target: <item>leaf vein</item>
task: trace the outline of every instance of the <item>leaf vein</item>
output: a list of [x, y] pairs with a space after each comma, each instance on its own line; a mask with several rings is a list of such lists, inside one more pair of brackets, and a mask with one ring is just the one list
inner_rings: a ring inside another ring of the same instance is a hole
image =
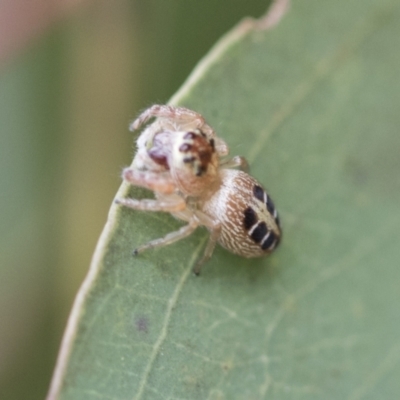
[[174, 307], [175, 307], [178, 301], [179, 297], [184, 285], [191, 273], [194, 262], [198, 257], [200, 250], [203, 246], [204, 239], [197, 248], [192, 257], [189, 267], [184, 270], [170, 299], [168, 300], [166, 312], [165, 316], [160, 333], [155, 343], [149, 359], [144, 371], [143, 375], [140, 381], [138, 390], [134, 399], [135, 400], [141, 399], [144, 393], [151, 370], [165, 340], [167, 336], [169, 323], [170, 323]]

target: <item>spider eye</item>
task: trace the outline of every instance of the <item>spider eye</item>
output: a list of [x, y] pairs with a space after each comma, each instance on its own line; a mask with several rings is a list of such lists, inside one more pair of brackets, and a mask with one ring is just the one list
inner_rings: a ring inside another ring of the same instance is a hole
[[182, 137], [185, 139], [191, 139], [191, 140], [195, 139], [196, 135], [194, 132], [186, 132], [184, 136]]
[[179, 151], [184, 152], [186, 152], [190, 150], [192, 146], [191, 145], [187, 143], [183, 143], [179, 148]]
[[207, 166], [203, 165], [200, 165], [197, 169], [196, 176], [200, 177], [201, 176], [207, 171]]
[[153, 161], [158, 164], [164, 167], [168, 170], [170, 168], [168, 164], [167, 156], [166, 156], [165, 152], [164, 152], [158, 148], [154, 148], [154, 147], [148, 151], [148, 154]]
[[186, 163], [193, 163], [196, 159], [196, 157], [192, 156], [191, 157], [187, 157], [183, 159], [183, 162]]
[[211, 138], [209, 144], [210, 142], [210, 144], [214, 153], [215, 150], [215, 143], [214, 139]]

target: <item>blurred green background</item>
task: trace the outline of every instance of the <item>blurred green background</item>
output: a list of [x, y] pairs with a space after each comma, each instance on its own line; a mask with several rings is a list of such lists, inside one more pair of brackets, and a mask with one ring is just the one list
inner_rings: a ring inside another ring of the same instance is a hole
[[133, 152], [133, 138], [126, 127], [140, 110], [153, 103], [167, 101], [183, 82], [195, 65], [219, 37], [246, 15], [258, 17], [266, 11], [269, 0], [259, 0], [219, 2], [214, 0], [118, 0], [66, 1], [58, 0], [34, 1], [14, 0], [0, 4], [0, 263], [0, 399], [43, 399], [47, 391], [62, 335], [73, 299], [86, 273], [95, 244], [105, 222], [111, 201], [120, 183], [120, 169], [130, 163]]

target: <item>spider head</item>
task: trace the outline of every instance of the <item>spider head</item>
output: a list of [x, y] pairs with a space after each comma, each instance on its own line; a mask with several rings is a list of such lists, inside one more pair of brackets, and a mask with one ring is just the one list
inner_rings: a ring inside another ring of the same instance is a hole
[[213, 173], [213, 171], [218, 165], [218, 159], [215, 152], [214, 138], [207, 138], [205, 134], [199, 130], [194, 131], [186, 132], [175, 132], [176, 138], [172, 151], [172, 156], [169, 165], [175, 169], [185, 171], [190, 174], [197, 177], [201, 177], [207, 174]]
[[191, 195], [197, 195], [197, 192], [204, 192], [206, 188], [216, 180], [218, 173], [218, 156], [215, 150], [215, 146], [214, 139], [207, 137], [205, 133], [197, 129], [189, 132], [174, 132], [174, 142], [171, 155], [168, 163], [172, 173], [180, 184], [182, 191]]

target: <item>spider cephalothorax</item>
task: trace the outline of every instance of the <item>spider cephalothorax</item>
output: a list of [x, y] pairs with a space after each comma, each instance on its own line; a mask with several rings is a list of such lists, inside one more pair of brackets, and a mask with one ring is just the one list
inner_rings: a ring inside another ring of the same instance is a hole
[[137, 129], [152, 117], [158, 118], [142, 132], [137, 141], [137, 151], [131, 168], [126, 168], [123, 173], [123, 178], [131, 184], [148, 188], [154, 191], [156, 199], [117, 199], [116, 202], [131, 208], [142, 210], [171, 212], [174, 216], [188, 223], [177, 231], [143, 245], [135, 250], [135, 255], [146, 249], [170, 244], [191, 234], [198, 226], [203, 225], [210, 231], [210, 237], [203, 256], [195, 266], [194, 271], [197, 275], [203, 263], [211, 257], [216, 241], [231, 252], [246, 257], [258, 257], [272, 252], [279, 244], [281, 233], [279, 218], [273, 202], [258, 182], [244, 171], [232, 169], [236, 166], [246, 170], [247, 162], [243, 157], [236, 156], [226, 161], [223, 157], [228, 154], [228, 145], [218, 137], [200, 114], [182, 107], [155, 105], [142, 113], [132, 124], [132, 129]]

